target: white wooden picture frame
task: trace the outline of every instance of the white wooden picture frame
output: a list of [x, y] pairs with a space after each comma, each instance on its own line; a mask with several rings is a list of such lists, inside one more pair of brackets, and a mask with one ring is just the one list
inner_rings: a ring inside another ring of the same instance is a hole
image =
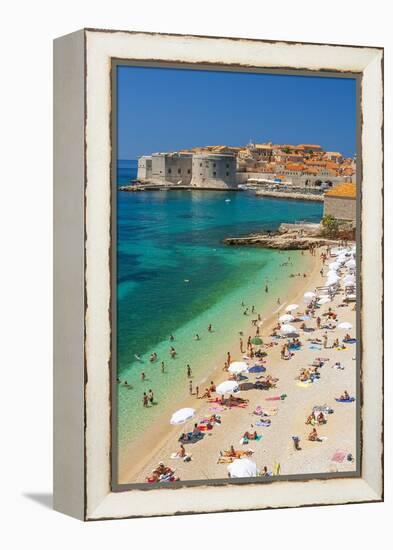
[[[369, 47], [279, 42], [244, 39], [85, 29], [54, 40], [54, 209], [55, 219], [54, 242], [55, 307], [54, 352], [54, 508], [82, 520], [136, 517], [382, 501], [383, 497], [383, 107], [383, 49]], [[112, 201], [111, 186], [111, 72], [113, 60], [131, 60], [138, 62], [185, 64], [212, 64], [231, 68], [325, 72], [349, 72], [361, 75], [361, 144], [362, 158], [360, 206], [361, 248], [361, 420], [361, 467], [359, 477], [299, 481], [279, 480], [269, 483], [183, 486], [175, 489], [135, 489], [117, 492], [111, 489], [111, 259], [112, 255], [111, 224]]]

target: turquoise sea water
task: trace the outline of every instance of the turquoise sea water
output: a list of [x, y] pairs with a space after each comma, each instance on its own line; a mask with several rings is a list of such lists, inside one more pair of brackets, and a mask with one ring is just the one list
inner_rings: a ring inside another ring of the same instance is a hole
[[[227, 236], [238, 236], [262, 229], [276, 229], [280, 223], [300, 220], [319, 221], [322, 215], [321, 203], [287, 201], [258, 198], [247, 192], [233, 192], [173, 191], [175, 192], [118, 193], [117, 292], [117, 318], [118, 376], [133, 385], [132, 391], [119, 386], [119, 438], [120, 448], [130, 442], [143, 430], [158, 419], [161, 411], [187, 395], [188, 383], [185, 373], [188, 362], [193, 370], [195, 386], [212, 368], [212, 357], [216, 356], [215, 350], [224, 346], [236, 337], [244, 320], [241, 305], [242, 300], [248, 305], [257, 304], [261, 313], [288, 283], [288, 275], [302, 266], [303, 259], [298, 252], [281, 254], [277, 251], [262, 249], [224, 246], [221, 240]], [[131, 161], [120, 161], [118, 168], [118, 184], [124, 184], [136, 176], [136, 163]], [[147, 410], [142, 408], [142, 394], [152, 387], [158, 405]], [[148, 359], [152, 350], [158, 354], [158, 361], [152, 364]], [[176, 348], [178, 355], [176, 359], [171, 358], [169, 352], [170, 344]], [[282, 267], [287, 255], [291, 257], [292, 266]], [[162, 375], [160, 367], [161, 361], [165, 362], [166, 372]], [[206, 331], [210, 322], [215, 330], [211, 334]], [[141, 371], [146, 373], [147, 381], [141, 382]], [[196, 332], [201, 336], [200, 342], [193, 339]], [[169, 334], [175, 335], [174, 343], [169, 342]], [[269, 293], [264, 292], [266, 281], [269, 286]], [[135, 359], [136, 354], [142, 357], [142, 363]]]

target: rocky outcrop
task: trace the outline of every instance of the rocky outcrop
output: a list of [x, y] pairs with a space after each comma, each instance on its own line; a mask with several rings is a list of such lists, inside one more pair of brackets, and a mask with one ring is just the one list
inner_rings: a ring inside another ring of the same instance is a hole
[[284, 250], [305, 250], [310, 248], [310, 245], [318, 246], [336, 246], [343, 238], [341, 235], [336, 239], [329, 238], [323, 235], [323, 227], [319, 224], [282, 224], [276, 232], [253, 233], [243, 237], [229, 237], [223, 240], [226, 245], [247, 246], [256, 246], [273, 249]]
[[321, 194], [304, 193], [296, 192], [271, 191], [265, 190], [259, 190], [255, 192], [257, 196], [264, 197], [281, 199], [290, 200], [303, 200], [310, 201], [323, 202], [325, 197]]

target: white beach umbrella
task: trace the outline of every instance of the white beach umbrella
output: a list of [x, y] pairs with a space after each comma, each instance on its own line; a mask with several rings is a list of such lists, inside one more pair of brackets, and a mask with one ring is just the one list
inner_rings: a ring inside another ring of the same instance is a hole
[[351, 259], [347, 261], [345, 265], [350, 269], [352, 269], [356, 268], [356, 261], [353, 259]]
[[283, 323], [287, 323], [292, 321], [296, 318], [295, 317], [289, 314], [285, 314], [279, 317], [279, 321]]
[[175, 412], [172, 416], [170, 420], [170, 424], [175, 425], [182, 424], [195, 417], [195, 409], [191, 408], [182, 408]]
[[216, 392], [221, 395], [223, 395], [227, 393], [231, 393], [237, 390], [238, 390], [239, 386], [237, 382], [228, 380], [223, 382], [216, 387]]
[[340, 278], [336, 273], [329, 273], [327, 279], [327, 280], [337, 282], [341, 279]]
[[228, 465], [228, 471], [231, 477], [234, 478], [253, 477], [257, 476], [257, 468], [255, 462], [247, 458], [243, 458], [239, 459], [235, 459], [232, 463]]
[[354, 283], [355, 281], [355, 276], [353, 275], [346, 275], [343, 280], [344, 282], [345, 283], [350, 282]]
[[293, 334], [298, 333], [298, 330], [296, 328], [289, 324], [283, 324], [280, 329], [280, 332], [283, 334]]
[[247, 371], [248, 367], [247, 363], [239, 361], [237, 361], [231, 363], [228, 370], [232, 373], [235, 374], [239, 374], [243, 372]]
[[353, 281], [347, 281], [344, 283], [344, 287], [346, 288], [350, 287], [355, 286], [355, 282]]
[[328, 303], [332, 301], [331, 300], [329, 297], [325, 296], [324, 296], [320, 298], [317, 303], [320, 305], [323, 305]]
[[343, 323], [339, 323], [337, 326], [338, 329], [347, 330], [349, 330], [353, 328], [351, 323], [347, 322], [342, 322]]
[[341, 265], [338, 261], [334, 262], [330, 264], [329, 265], [329, 271], [337, 271], [341, 266]]
[[291, 304], [287, 306], [285, 310], [286, 312], [290, 312], [295, 310], [298, 309], [299, 305], [297, 304]]
[[311, 291], [304, 293], [304, 301], [307, 303], [311, 302], [316, 296], [317, 295], [313, 292]]

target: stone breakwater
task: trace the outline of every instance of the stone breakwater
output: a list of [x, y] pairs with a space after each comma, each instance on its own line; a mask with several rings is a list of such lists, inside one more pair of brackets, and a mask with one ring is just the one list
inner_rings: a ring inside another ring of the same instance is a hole
[[326, 238], [322, 235], [322, 227], [318, 224], [282, 224], [277, 232], [253, 233], [243, 237], [227, 237], [223, 242], [228, 245], [245, 246], [256, 246], [273, 249], [284, 250], [306, 250], [313, 246], [335, 246], [339, 244], [341, 240]]
[[287, 192], [277, 191], [258, 190], [256, 193], [257, 196], [272, 198], [284, 199], [289, 200], [304, 200], [318, 202], [324, 202], [324, 195], [318, 195], [310, 193]]

